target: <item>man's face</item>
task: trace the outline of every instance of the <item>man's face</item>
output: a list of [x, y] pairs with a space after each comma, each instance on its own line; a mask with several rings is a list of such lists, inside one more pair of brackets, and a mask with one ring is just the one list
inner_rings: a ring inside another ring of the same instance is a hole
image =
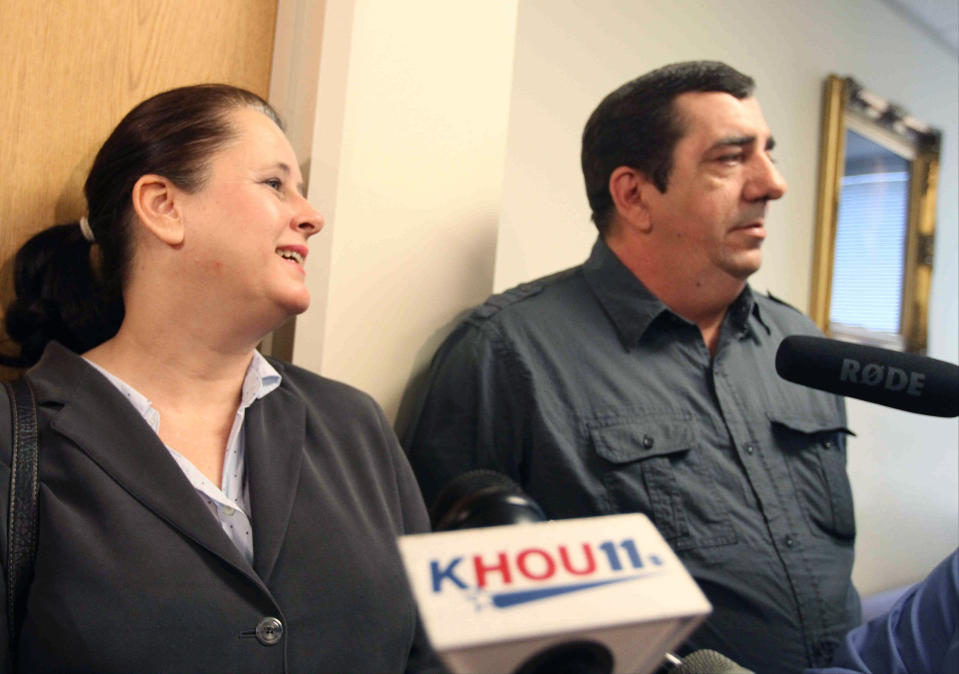
[[729, 94], [717, 92], [693, 92], [679, 95], [673, 103], [685, 132], [674, 147], [672, 169], [665, 194], [651, 185], [647, 186], [650, 220], [661, 249], [674, 264], [681, 264], [685, 272], [706, 280], [716, 269], [743, 281], [760, 268], [761, 246], [766, 234], [764, 223], [767, 201], [782, 197], [787, 185], [771, 160], [772, 139], [758, 102], [751, 97], [740, 100]]

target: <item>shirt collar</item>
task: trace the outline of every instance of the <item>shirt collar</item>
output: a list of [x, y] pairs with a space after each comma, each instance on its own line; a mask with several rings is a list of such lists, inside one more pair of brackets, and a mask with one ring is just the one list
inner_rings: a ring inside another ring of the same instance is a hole
[[[589, 257], [583, 266], [584, 278], [611, 319], [625, 348], [629, 349], [636, 345], [657, 318], [664, 313], [675, 314], [644, 285], [618, 258], [600, 236], [596, 241]], [[761, 316], [760, 308], [748, 283], [743, 291], [731, 305], [727, 320], [731, 321], [736, 334], [744, 335], [751, 330], [749, 319], [752, 315], [769, 334], [769, 328]]]
[[244, 409], [250, 406], [254, 400], [262, 398], [280, 386], [282, 379], [281, 375], [270, 364], [265, 357], [261, 355], [259, 351], [254, 350], [252, 359], [246, 373], [242, 389], [240, 409]]
[[[282, 377], [258, 351], [254, 350], [252, 359], [247, 369], [242, 387], [240, 404], [237, 411], [245, 410], [256, 400], [265, 396], [280, 386]], [[85, 359], [91, 365], [104, 375], [130, 402], [156, 433], [159, 427], [159, 415], [148, 398], [128, 384], [92, 361]]]
[[583, 266], [584, 278], [609, 316], [615, 327], [625, 348], [629, 349], [637, 344], [652, 322], [661, 314], [669, 310], [667, 306], [651, 293], [617, 257], [601, 237], [596, 240], [589, 257]]
[[159, 424], [159, 414], [152, 406], [151, 402], [145, 396], [121, 379], [102, 367], [98, 364], [84, 357], [84, 360], [98, 371], [120, 391], [127, 399], [148, 424], [155, 433], [158, 432]]
[[[750, 334], [760, 335], [756, 329], [756, 324], [762, 327], [767, 335], [771, 334], [771, 330], [763, 317], [760, 304], [756, 299], [755, 295], [748, 283], [743, 291], [730, 306], [726, 318], [735, 334], [742, 336]], [[749, 319], [755, 319], [755, 323]]]

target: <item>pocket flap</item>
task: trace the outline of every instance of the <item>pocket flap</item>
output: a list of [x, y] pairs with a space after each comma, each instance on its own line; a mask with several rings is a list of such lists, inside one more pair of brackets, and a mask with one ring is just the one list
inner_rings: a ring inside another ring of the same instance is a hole
[[592, 443], [598, 455], [607, 460], [616, 463], [623, 463], [652, 458], [689, 450], [693, 446], [694, 434], [689, 418], [678, 419], [643, 418], [641, 419], [619, 420], [607, 422], [593, 422], [589, 426]]
[[766, 415], [771, 422], [785, 427], [792, 430], [807, 434], [813, 434], [829, 432], [840, 432], [855, 437], [855, 433], [848, 428], [837, 415], [794, 414], [770, 411]]

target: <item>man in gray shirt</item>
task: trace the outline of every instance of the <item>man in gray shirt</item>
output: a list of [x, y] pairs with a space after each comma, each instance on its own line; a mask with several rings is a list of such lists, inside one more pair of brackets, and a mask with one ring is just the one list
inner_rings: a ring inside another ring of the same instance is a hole
[[760, 267], [767, 203], [784, 195], [786, 185], [770, 157], [774, 143], [748, 77], [721, 63], [698, 62], [669, 65], [623, 85], [600, 102], [584, 129], [582, 159], [588, 197], [600, 235], [586, 263], [487, 299], [447, 340], [434, 358], [423, 406], [404, 440], [428, 504], [449, 480], [475, 467], [497, 470], [516, 480], [554, 519], [640, 511], [649, 516], [711, 600], [715, 611], [687, 643], [688, 649], [714, 648], [757, 672], [794, 672], [828, 663], [840, 638], [860, 620], [859, 598], [850, 580], [855, 532], [850, 488], [845, 469], [846, 416], [842, 399], [780, 380], [773, 367], [780, 340], [791, 334], [819, 334], [813, 323], [793, 308], [751, 290], [746, 279]]

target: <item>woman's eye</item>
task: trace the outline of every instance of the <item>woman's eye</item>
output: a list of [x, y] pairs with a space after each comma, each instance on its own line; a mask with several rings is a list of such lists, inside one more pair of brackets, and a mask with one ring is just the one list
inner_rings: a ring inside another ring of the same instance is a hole
[[279, 191], [282, 187], [282, 180], [275, 178], [264, 180], [264, 184], [266, 184], [274, 190]]

